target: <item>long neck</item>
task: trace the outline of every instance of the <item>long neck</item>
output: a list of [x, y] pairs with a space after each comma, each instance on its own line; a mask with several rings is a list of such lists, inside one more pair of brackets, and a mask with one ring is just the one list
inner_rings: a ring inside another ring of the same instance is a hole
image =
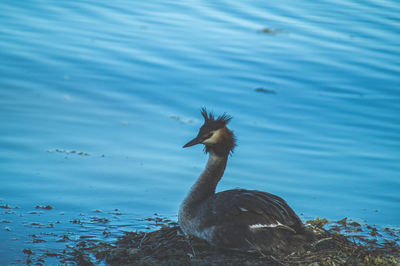
[[202, 202], [206, 200], [210, 197], [215, 194], [215, 190], [218, 183], [222, 177], [227, 164], [228, 154], [224, 155], [217, 155], [211, 150], [208, 161], [205, 169], [199, 177], [196, 182], [192, 187], [188, 195], [184, 201], [185, 205], [189, 205], [198, 203]]

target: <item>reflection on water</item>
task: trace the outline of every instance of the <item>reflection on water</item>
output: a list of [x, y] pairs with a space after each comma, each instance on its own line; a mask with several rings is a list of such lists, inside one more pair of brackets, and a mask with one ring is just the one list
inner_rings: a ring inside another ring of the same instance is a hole
[[[239, 145], [218, 188], [222, 190], [239, 187], [269, 191], [285, 198], [296, 211], [307, 217], [325, 217], [337, 219], [347, 216], [383, 226], [399, 226], [400, 125], [398, 84], [400, 84], [398, 20], [399, 7], [395, 1], [350, 3], [343, 1], [332, 3], [287, 2], [267, 3], [252, 1], [244, 3], [215, 3], [206, 1], [133, 3], [117, 2], [102, 4], [93, 2], [77, 3], [62, 0], [56, 3], [16, 2], [1, 2], [0, 55], [0, 147], [0, 205], [13, 207], [0, 209], [2, 225], [0, 240], [19, 254], [33, 240], [24, 233], [26, 225], [37, 221], [29, 212], [37, 205], [55, 207], [49, 212], [44, 211], [37, 217], [52, 222], [58, 231], [68, 230], [68, 219], [48, 214], [62, 212], [74, 217], [100, 209], [108, 211], [118, 209], [125, 214], [118, 218], [122, 224], [131, 224], [133, 228], [144, 228], [136, 219], [151, 216], [156, 212], [174, 218], [180, 202], [204, 165], [206, 159], [200, 148], [181, 150], [182, 145], [195, 134], [201, 123], [199, 108], [205, 106], [217, 113], [227, 112], [234, 117], [230, 125], [238, 137]], [[11, 217], [10, 210], [18, 214]], [[10, 255], [1, 254], [6, 260]]]

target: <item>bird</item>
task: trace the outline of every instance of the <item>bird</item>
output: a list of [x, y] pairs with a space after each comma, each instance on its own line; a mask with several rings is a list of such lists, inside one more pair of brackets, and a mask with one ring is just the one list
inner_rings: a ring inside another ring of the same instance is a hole
[[203, 239], [211, 245], [218, 248], [248, 252], [259, 252], [262, 254], [283, 255], [306, 252], [314, 238], [314, 233], [306, 228], [298, 216], [281, 197], [269, 193], [256, 190], [236, 189], [228, 190], [216, 193], [216, 188], [224, 173], [227, 164], [228, 158], [233, 152], [236, 145], [236, 138], [233, 132], [227, 126], [233, 117], [225, 113], [217, 117], [203, 107], [200, 112], [205, 120], [196, 137], [182, 147], [186, 148], [199, 144], [203, 144], [205, 153], [210, 154], [205, 168], [184, 199], [180, 206], [178, 216], [178, 223], [185, 236]]

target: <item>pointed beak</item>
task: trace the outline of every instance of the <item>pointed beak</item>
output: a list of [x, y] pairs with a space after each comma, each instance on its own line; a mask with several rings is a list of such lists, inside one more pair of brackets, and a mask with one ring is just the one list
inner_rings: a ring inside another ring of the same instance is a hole
[[184, 148], [196, 145], [196, 144], [200, 144], [201, 143], [201, 139], [197, 137], [195, 138], [184, 145], [183, 148]]

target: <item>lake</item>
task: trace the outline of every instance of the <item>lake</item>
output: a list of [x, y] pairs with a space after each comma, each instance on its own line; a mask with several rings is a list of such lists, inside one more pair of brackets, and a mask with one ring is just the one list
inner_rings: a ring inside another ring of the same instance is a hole
[[182, 145], [193, 138], [202, 124], [200, 108], [204, 106], [217, 115], [226, 112], [234, 117], [229, 126], [237, 136], [238, 146], [229, 161], [218, 191], [239, 187], [266, 191], [283, 197], [303, 219], [323, 217], [333, 220], [345, 217], [381, 227], [400, 227], [400, 5], [395, 1], [288, 1], [270, 2], [254, 1], [238, 2], [198, 0], [186, 1], [116, 1], [108, 3], [93, 1], [1, 1], [0, 6], [0, 168], [0, 261], [4, 264], [25, 261], [24, 249], [43, 249], [65, 245], [55, 235], [53, 241], [38, 241], [41, 232], [75, 236], [81, 231], [104, 237], [102, 222], [129, 230], [146, 230], [151, 227], [144, 218], [160, 215], [176, 221], [179, 205], [206, 163], [207, 157], [199, 146], [182, 150]]

